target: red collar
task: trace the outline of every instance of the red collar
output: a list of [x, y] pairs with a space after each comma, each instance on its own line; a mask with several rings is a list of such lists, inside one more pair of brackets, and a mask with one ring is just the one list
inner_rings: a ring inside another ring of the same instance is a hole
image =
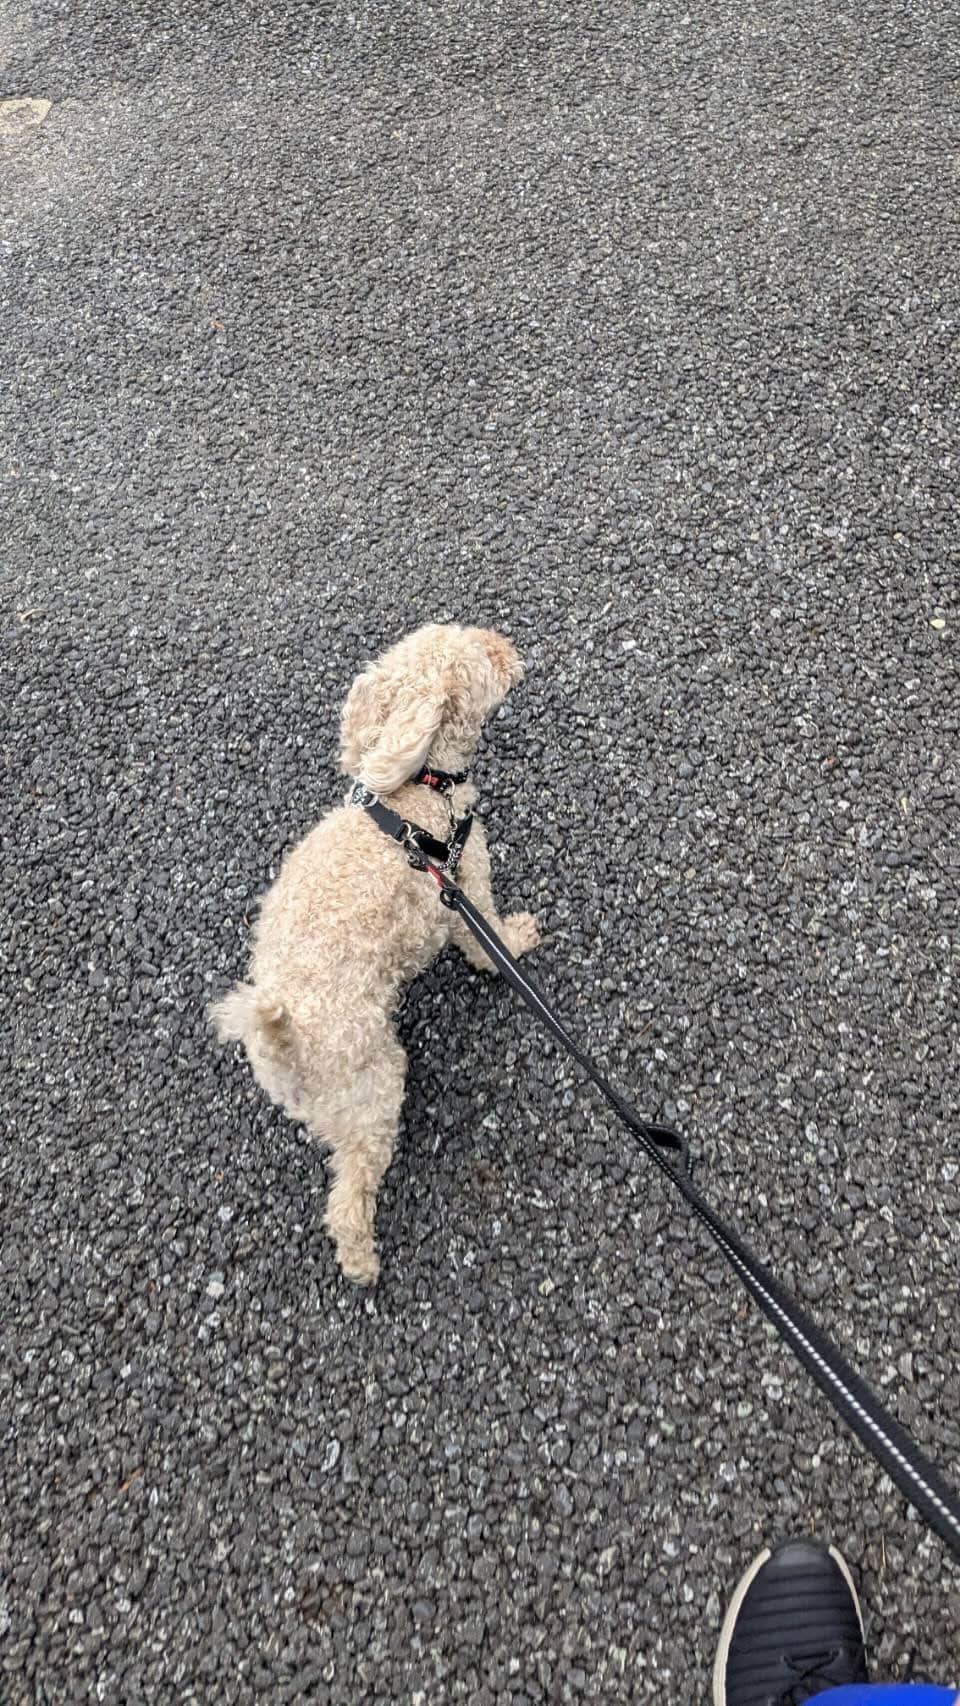
[[451, 792], [454, 787], [465, 782], [468, 778], [468, 772], [452, 773], [425, 766], [414, 776], [410, 779], [413, 783], [425, 785], [436, 791], [445, 794]]

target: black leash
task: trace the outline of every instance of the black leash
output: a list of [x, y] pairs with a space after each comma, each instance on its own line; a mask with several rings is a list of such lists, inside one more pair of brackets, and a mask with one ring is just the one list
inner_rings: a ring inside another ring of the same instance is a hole
[[437, 882], [442, 903], [458, 914], [501, 974], [582, 1067], [709, 1234], [752, 1297], [831, 1403], [905, 1496], [960, 1561], [960, 1500], [825, 1334], [726, 1224], [718, 1217], [691, 1181], [686, 1140], [670, 1128], [645, 1121], [573, 1038], [540, 991], [464, 893], [442, 868], [427, 859], [415, 863]]

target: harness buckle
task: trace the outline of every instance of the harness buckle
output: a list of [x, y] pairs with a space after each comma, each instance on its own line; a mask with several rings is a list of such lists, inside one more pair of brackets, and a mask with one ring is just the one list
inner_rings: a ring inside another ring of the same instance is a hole
[[421, 873], [432, 864], [452, 877], [458, 865], [472, 822], [472, 813], [468, 812], [458, 825], [453, 822], [449, 799], [445, 801], [451, 816], [451, 835], [447, 841], [440, 841], [422, 827], [402, 818], [383, 804], [378, 795], [357, 781], [348, 800], [351, 805], [366, 811], [381, 830], [405, 850], [410, 866]]
[[420, 843], [417, 829], [409, 823], [403, 822], [396, 838], [404, 846], [409, 864], [414, 870], [423, 871], [427, 869], [427, 860]]

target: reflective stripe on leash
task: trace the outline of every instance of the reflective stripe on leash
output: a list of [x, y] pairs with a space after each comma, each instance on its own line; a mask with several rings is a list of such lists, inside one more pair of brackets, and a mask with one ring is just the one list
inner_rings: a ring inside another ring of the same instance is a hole
[[438, 885], [440, 901], [459, 916], [501, 974], [581, 1066], [713, 1240], [752, 1297], [853, 1432], [953, 1554], [960, 1561], [960, 1499], [825, 1334], [725, 1222], [719, 1218], [691, 1181], [687, 1142], [671, 1128], [647, 1122], [606, 1077], [568, 1031], [533, 980], [529, 978], [495, 932], [448, 874], [426, 859], [422, 866]]

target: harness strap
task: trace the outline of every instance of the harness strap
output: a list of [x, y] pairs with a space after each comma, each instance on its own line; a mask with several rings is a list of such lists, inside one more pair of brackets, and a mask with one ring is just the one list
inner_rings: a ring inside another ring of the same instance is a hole
[[450, 875], [455, 874], [473, 825], [473, 813], [469, 812], [454, 824], [448, 841], [441, 841], [422, 828], [404, 819], [381, 801], [379, 796], [357, 781], [349, 798], [351, 805], [362, 809], [387, 836], [405, 847], [411, 865], [416, 869], [426, 870], [428, 860]]
[[686, 1140], [668, 1127], [648, 1123], [605, 1077], [593, 1060], [574, 1040], [539, 989], [462, 890], [429, 860], [424, 867], [440, 887], [440, 902], [457, 913], [493, 963], [524, 1001], [579, 1063], [715, 1243], [754, 1300], [856, 1436], [959, 1561], [960, 1557], [960, 1499], [823, 1331], [706, 1201], [691, 1181]]

